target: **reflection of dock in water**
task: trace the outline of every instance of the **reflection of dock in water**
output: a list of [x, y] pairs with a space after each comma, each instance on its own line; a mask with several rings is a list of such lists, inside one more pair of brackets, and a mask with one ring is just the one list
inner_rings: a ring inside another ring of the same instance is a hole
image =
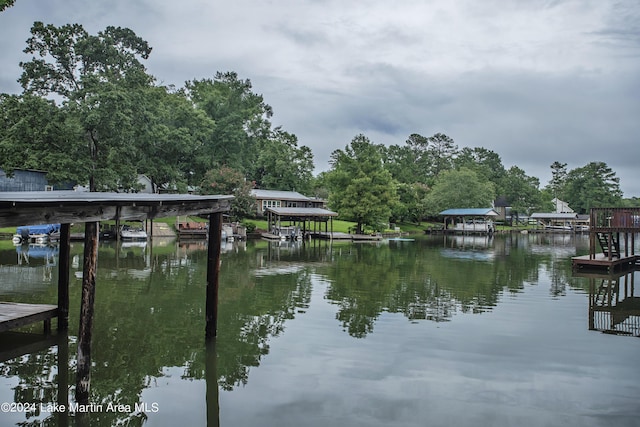
[[496, 256], [493, 244], [493, 236], [487, 235], [477, 236], [479, 235], [445, 235], [444, 246], [440, 252], [443, 257], [465, 260], [486, 261], [492, 261]]
[[601, 331], [605, 333], [640, 337], [640, 296], [635, 295], [635, 271], [611, 275], [601, 274], [579, 274], [580, 276], [589, 278], [589, 329]]

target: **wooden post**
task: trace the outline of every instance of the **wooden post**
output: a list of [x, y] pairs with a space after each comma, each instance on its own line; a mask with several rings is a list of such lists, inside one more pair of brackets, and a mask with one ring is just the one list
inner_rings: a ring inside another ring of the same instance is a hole
[[206, 342], [206, 362], [205, 367], [206, 389], [207, 424], [207, 427], [216, 427], [220, 425], [219, 416], [220, 412], [219, 399], [219, 389], [217, 373], [217, 358], [216, 343], [213, 339]]
[[[69, 350], [68, 335], [65, 331], [64, 333], [58, 335], [57, 355], [58, 359], [57, 364], [58, 371], [57, 376], [58, 381], [57, 382], [58, 389], [57, 398], [57, 402], [60, 408], [69, 408], [68, 393]], [[68, 411], [57, 411], [57, 420], [59, 426], [68, 426]]]
[[207, 268], [206, 309], [205, 307], [206, 317], [206, 323], [205, 334], [206, 338], [214, 338], [217, 334], [218, 291], [219, 287], [220, 255], [221, 249], [222, 213], [212, 213], [209, 217], [208, 259]]
[[83, 265], [82, 294], [78, 340], [76, 389], [75, 391], [76, 401], [81, 404], [88, 404], [90, 387], [91, 349], [92, 327], [94, 310], [95, 290], [95, 285], [97, 265], [98, 233], [98, 222], [86, 222], [85, 227], [84, 256]]
[[69, 278], [70, 256], [70, 224], [61, 224], [59, 249], [60, 251], [58, 271], [58, 330], [61, 331], [68, 329], [69, 311]]

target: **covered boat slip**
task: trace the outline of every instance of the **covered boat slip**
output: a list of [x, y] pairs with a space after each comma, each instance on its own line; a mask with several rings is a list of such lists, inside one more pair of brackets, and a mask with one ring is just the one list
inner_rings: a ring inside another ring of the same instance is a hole
[[[268, 232], [262, 236], [268, 239], [285, 240], [291, 240], [304, 239], [313, 235], [319, 235], [323, 233], [330, 236], [333, 235], [333, 220], [338, 214], [335, 212], [320, 208], [296, 208], [298, 207], [278, 208], [275, 207], [266, 209], [268, 228]], [[324, 224], [324, 233], [322, 230]]]
[[[63, 330], [67, 328], [69, 307], [68, 289], [69, 285], [69, 259], [70, 223], [85, 223], [86, 229], [91, 231], [85, 233], [85, 254], [84, 265], [95, 277], [96, 253], [90, 250], [92, 246], [97, 246], [99, 221], [114, 220], [144, 220], [170, 216], [185, 215], [210, 214], [211, 229], [221, 230], [223, 213], [228, 211], [233, 196], [218, 195], [202, 196], [179, 194], [146, 194], [61, 191], [45, 191], [41, 192], [0, 192], [0, 227], [57, 223], [61, 224], [58, 294], [58, 306], [44, 305], [22, 304], [14, 302], [0, 304], [0, 331], [20, 327], [30, 323], [45, 321], [45, 326], [54, 317], [58, 317], [58, 329]], [[217, 300], [217, 276], [219, 260], [220, 232], [210, 234], [207, 298], [206, 331], [207, 336], [214, 336], [216, 327], [216, 308], [214, 304]], [[84, 297], [85, 279], [83, 279], [83, 308], [85, 304]]]
[[463, 208], [461, 209], [450, 209], [440, 212], [440, 215], [444, 217], [444, 221], [443, 228], [444, 232], [453, 233], [461, 233], [465, 234], [470, 233], [490, 234], [495, 232], [495, 228], [494, 219], [499, 216], [497, 212], [491, 208]]
[[636, 253], [636, 234], [640, 233], [640, 208], [592, 208], [590, 212], [589, 245], [589, 254], [572, 258], [572, 264], [575, 270], [588, 268], [611, 271], [625, 269], [636, 268], [640, 262], [640, 254]]

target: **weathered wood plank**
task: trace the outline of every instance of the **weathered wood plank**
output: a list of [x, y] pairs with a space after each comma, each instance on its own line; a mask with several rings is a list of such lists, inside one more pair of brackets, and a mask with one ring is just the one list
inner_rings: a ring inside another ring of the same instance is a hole
[[66, 330], [68, 327], [69, 311], [69, 288], [70, 248], [70, 224], [66, 224], [62, 223], [60, 230], [59, 252], [58, 269], [58, 330]]
[[220, 195], [208, 196], [153, 194], [91, 193], [64, 192], [28, 192], [0, 193], [0, 227], [5, 227], [45, 223], [66, 223], [97, 222], [107, 220], [143, 220], [170, 216], [208, 214], [228, 211], [233, 197]]
[[83, 266], [82, 295], [80, 314], [80, 322], [78, 336], [77, 359], [77, 371], [75, 397], [77, 402], [84, 404], [88, 403], [90, 387], [91, 349], [92, 328], [94, 309], [96, 277], [97, 269], [98, 237], [99, 225], [97, 222], [87, 222], [85, 226], [84, 261]]
[[212, 203], [199, 203], [192, 205], [123, 206], [119, 208], [107, 205], [79, 207], [75, 206], [63, 206], [29, 207], [23, 206], [0, 209], [0, 227], [5, 227], [44, 223], [62, 223], [96, 222], [108, 220], [140, 220], [174, 216], [196, 215], [227, 211], [231, 203], [227, 201]]
[[31, 304], [4, 302], [0, 302], [0, 332], [2, 332], [24, 326], [41, 321], [48, 320], [58, 315], [58, 309], [56, 305]]

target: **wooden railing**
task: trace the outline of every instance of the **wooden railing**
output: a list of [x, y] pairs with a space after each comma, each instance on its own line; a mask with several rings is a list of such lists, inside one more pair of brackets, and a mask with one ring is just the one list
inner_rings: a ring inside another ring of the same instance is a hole
[[640, 232], [640, 208], [591, 208], [590, 217], [590, 231], [593, 232]]

